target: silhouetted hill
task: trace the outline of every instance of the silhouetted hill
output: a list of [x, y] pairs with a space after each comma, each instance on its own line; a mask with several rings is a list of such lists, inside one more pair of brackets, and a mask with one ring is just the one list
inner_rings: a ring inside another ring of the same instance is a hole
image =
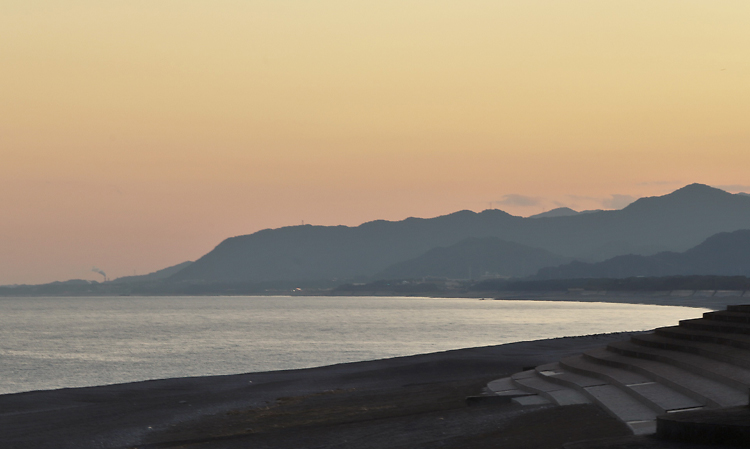
[[344, 279], [368, 278], [393, 264], [415, 258], [436, 247], [453, 245], [469, 237], [496, 237], [503, 240], [543, 249], [562, 256], [598, 261], [622, 254], [650, 255], [662, 251], [683, 251], [696, 245], [708, 237], [719, 232], [750, 228], [750, 197], [732, 194], [704, 185], [692, 184], [667, 195], [639, 199], [622, 210], [594, 212], [569, 216], [534, 219], [513, 216], [499, 210], [486, 210], [480, 213], [464, 211], [429, 219], [411, 218], [398, 222], [374, 221], [356, 227], [338, 226], [327, 227], [306, 225], [265, 230], [225, 240], [212, 251], [170, 278], [174, 281], [195, 282], [259, 282], [283, 280]]
[[555, 209], [554, 209], [541, 213], [534, 215], [529, 216], [528, 218], [544, 218], [557, 217], [578, 215], [579, 212], [567, 207], [560, 207]]
[[394, 264], [374, 276], [375, 279], [409, 279], [431, 277], [454, 279], [469, 279], [478, 278], [483, 275], [493, 275], [507, 277], [529, 276], [536, 273], [540, 268], [568, 262], [570, 258], [559, 256], [545, 250], [507, 241], [494, 237], [466, 239], [452, 246], [434, 248], [416, 258]]
[[159, 270], [145, 275], [126, 276], [115, 279], [110, 282], [117, 283], [122, 283], [145, 282], [156, 281], [166, 279], [192, 264], [192, 261], [187, 261], [182, 263]]
[[226, 240], [192, 265], [170, 279], [179, 281], [248, 281], [252, 282], [272, 280], [347, 279], [369, 276], [382, 270], [393, 263], [415, 257], [436, 246], [453, 244], [467, 237], [491, 235], [498, 226], [507, 227], [509, 222], [524, 220], [498, 210], [488, 210], [479, 214], [469, 211], [462, 211], [432, 219], [410, 218], [397, 222], [378, 220], [355, 227], [339, 226], [317, 226], [307, 225], [263, 230], [250, 235], [235, 237]]
[[590, 210], [576, 211], [572, 209], [565, 207], [560, 207], [549, 211], [527, 217], [528, 218], [548, 218], [570, 216], [578, 215], [583, 214], [588, 214], [598, 212], [604, 212], [600, 209], [594, 210]]
[[622, 278], [642, 276], [651, 277], [697, 275], [741, 276], [750, 276], [750, 230], [740, 230], [729, 233], [719, 233], [707, 239], [702, 243], [682, 253], [664, 252], [651, 256], [627, 255], [620, 256], [598, 263], [573, 262], [565, 265], [540, 269], [536, 279]]
[[[466, 291], [483, 292], [566, 292], [566, 294], [573, 294], [586, 292], [591, 293], [607, 291], [632, 292], [644, 291], [669, 295], [673, 290], [690, 290], [694, 291], [705, 290], [730, 290], [742, 292], [750, 289], [750, 278], [743, 276], [724, 276], [690, 275], [685, 276], [610, 278], [587, 278], [535, 280], [531, 279], [517, 280], [505, 280], [495, 279], [476, 282], [466, 287]], [[370, 294], [386, 291], [382, 286], [379, 291], [376, 286], [355, 286]], [[346, 286], [342, 286], [341, 290], [346, 291]]]

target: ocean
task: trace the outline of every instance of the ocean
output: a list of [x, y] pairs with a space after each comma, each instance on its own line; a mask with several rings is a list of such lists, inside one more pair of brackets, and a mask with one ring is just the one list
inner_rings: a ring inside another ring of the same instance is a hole
[[635, 331], [676, 324], [681, 319], [698, 317], [708, 309], [646, 305], [547, 301], [517, 301], [439, 298], [365, 297], [222, 297], [96, 297], [74, 298], [0, 298], [0, 394], [39, 390], [100, 385], [162, 378], [213, 375], [302, 368], [520, 341], [621, 331]]

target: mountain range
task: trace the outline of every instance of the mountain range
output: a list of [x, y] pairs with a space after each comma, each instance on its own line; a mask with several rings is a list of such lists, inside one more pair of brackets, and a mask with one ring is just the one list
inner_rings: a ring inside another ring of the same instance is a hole
[[[686, 251], [714, 234], [750, 228], [750, 196], [730, 193], [701, 184], [692, 184], [664, 196], [641, 198], [621, 210], [542, 216], [523, 218], [493, 208], [482, 212], [462, 211], [430, 219], [410, 218], [400, 221], [373, 221], [355, 227], [306, 225], [263, 230], [255, 233], [226, 239], [210, 252], [169, 277], [168, 281], [194, 283], [245, 282], [375, 279], [377, 275], [403, 277], [411, 270], [415, 273], [427, 273], [416, 269], [445, 260], [446, 251], [436, 249], [453, 247], [454, 255], [464, 251], [466, 260], [456, 261], [454, 268], [447, 269], [466, 273], [466, 262], [471, 258], [468, 248], [475, 247], [476, 260], [486, 256], [487, 248], [470, 239], [494, 238], [489, 245], [512, 254], [510, 243], [541, 250], [559, 259], [597, 262], [625, 254], [648, 256], [666, 251], [677, 252]], [[517, 276], [508, 266], [496, 275]], [[504, 256], [494, 255], [499, 262]]]
[[629, 255], [618, 256], [599, 263], [587, 263], [576, 261], [560, 266], [539, 269], [536, 279], [620, 278], [644, 276], [648, 277], [669, 276], [704, 275], [739, 276], [750, 276], [750, 230], [741, 230], [730, 233], [719, 233], [710, 237], [700, 244], [684, 252], [663, 252], [651, 256]]
[[591, 213], [596, 212], [600, 212], [603, 210], [594, 210], [576, 211], [570, 208], [566, 207], [561, 207], [544, 212], [534, 215], [529, 216], [528, 218], [546, 218], [568, 216]]
[[506, 277], [523, 277], [536, 274], [540, 268], [559, 265], [569, 262], [570, 258], [557, 255], [545, 250], [502, 240], [496, 237], [484, 237], [482, 238], [469, 238], [451, 246], [434, 248], [418, 257], [394, 264], [372, 277], [376, 279], [408, 279], [430, 277], [454, 279], [477, 279], [483, 277], [501, 276]]

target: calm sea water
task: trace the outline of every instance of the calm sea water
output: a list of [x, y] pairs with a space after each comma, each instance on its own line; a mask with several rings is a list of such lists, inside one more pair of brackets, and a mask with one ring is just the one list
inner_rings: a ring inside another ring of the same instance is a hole
[[108, 384], [159, 378], [225, 374], [309, 367], [527, 340], [631, 330], [642, 330], [676, 324], [678, 320], [699, 316], [705, 309], [625, 304], [459, 299], [356, 297], [104, 297], [100, 298], [0, 298], [0, 394], [35, 390]]

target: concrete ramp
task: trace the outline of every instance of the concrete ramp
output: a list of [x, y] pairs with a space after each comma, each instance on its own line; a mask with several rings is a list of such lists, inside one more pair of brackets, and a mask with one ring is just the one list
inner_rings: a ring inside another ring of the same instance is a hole
[[491, 382], [487, 387], [491, 394], [513, 394], [515, 403], [538, 403], [534, 398], [560, 405], [595, 403], [615, 417], [628, 425], [635, 435], [654, 434], [657, 430], [657, 421], [674, 433], [675, 424], [689, 420], [676, 417], [747, 405], [750, 382], [750, 305], [728, 306], [726, 311], [704, 313], [702, 318], [682, 321], [676, 326], [663, 328], [575, 356]]

